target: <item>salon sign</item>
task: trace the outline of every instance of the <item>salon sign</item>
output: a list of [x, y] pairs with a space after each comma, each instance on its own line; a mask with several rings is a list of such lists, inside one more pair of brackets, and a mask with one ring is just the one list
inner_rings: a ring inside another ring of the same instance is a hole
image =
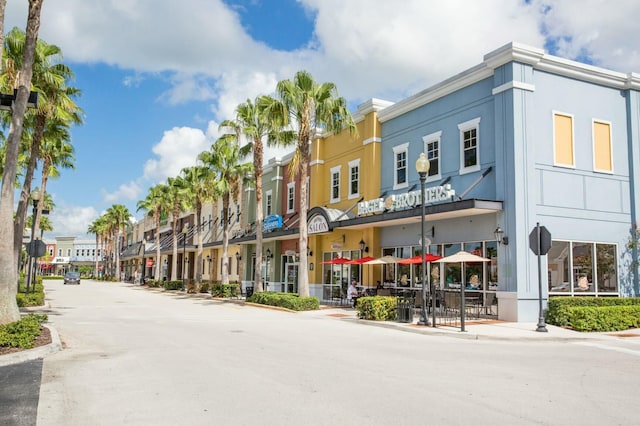
[[309, 221], [307, 226], [308, 230], [308, 234], [316, 234], [320, 233], [329, 232], [329, 225], [326, 220], [324, 216], [320, 215], [316, 215]]
[[[391, 195], [386, 198], [379, 198], [358, 203], [357, 216], [382, 213], [386, 211], [390, 212], [409, 209], [421, 205], [421, 190], [404, 193]], [[425, 189], [425, 204], [443, 201], [450, 201], [455, 195], [455, 190], [452, 189], [450, 184], [434, 187]]]

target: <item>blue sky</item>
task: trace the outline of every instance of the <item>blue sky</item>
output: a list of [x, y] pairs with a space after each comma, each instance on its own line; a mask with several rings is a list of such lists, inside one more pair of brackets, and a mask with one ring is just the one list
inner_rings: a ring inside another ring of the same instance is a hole
[[[639, 28], [634, 19], [640, 15], [640, 1], [620, 0], [611, 8], [597, 0], [487, 0], [480, 2], [457, 0], [442, 1], [420, 0], [188, 0], [44, 0], [40, 37], [48, 43], [60, 46], [77, 79], [72, 84], [84, 92], [77, 102], [85, 112], [85, 124], [72, 130], [72, 142], [76, 151], [76, 168], [49, 182], [48, 190], [57, 206], [50, 216], [56, 230], [44, 238], [59, 235], [85, 237], [86, 226], [113, 204], [125, 204], [138, 219], [142, 214], [135, 211], [137, 201], [144, 198], [149, 187], [193, 164], [198, 153], [204, 150], [218, 137], [218, 123], [232, 117], [235, 106], [249, 98], [273, 92], [277, 81], [290, 77], [301, 68], [310, 71], [318, 81], [333, 81], [352, 108], [372, 97], [397, 101], [481, 62], [483, 55], [511, 41], [543, 47], [560, 56], [587, 62], [623, 72], [640, 72]], [[25, 29], [27, 1], [9, 0], [5, 18], [6, 32], [15, 26]], [[281, 150], [269, 150], [267, 158], [284, 154]]]

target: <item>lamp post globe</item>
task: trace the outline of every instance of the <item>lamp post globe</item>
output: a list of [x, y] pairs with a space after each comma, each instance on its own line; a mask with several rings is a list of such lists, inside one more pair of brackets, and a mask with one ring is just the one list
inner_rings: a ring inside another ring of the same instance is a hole
[[185, 291], [185, 280], [186, 280], [185, 276], [186, 270], [185, 272], [186, 266], [186, 242], [188, 231], [188, 226], [189, 225], [185, 224], [182, 229], [183, 241], [183, 260], [182, 281], [182, 291]]
[[429, 319], [427, 314], [426, 299], [427, 295], [426, 290], [426, 249], [425, 226], [425, 187], [426, 177], [430, 166], [429, 162], [424, 153], [420, 153], [419, 157], [416, 162], [416, 170], [418, 173], [420, 178], [421, 192], [421, 244], [422, 248], [421, 252], [422, 260], [421, 276], [422, 288], [422, 293], [421, 314], [417, 325], [429, 326]]

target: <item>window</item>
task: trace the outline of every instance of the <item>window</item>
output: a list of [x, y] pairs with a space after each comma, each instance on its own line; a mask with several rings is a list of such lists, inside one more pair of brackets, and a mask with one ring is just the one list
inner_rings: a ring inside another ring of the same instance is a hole
[[330, 203], [340, 202], [340, 178], [341, 166], [337, 166], [330, 169], [331, 176], [331, 180], [330, 185], [331, 192]]
[[616, 245], [599, 243], [582, 242], [552, 241], [552, 245], [548, 253], [548, 268], [547, 272], [549, 293], [562, 293], [575, 295], [614, 294], [618, 292], [617, 269], [617, 254]]
[[594, 167], [594, 171], [605, 172], [613, 172], [611, 136], [611, 128], [610, 123], [601, 121], [593, 120], [593, 133]]
[[68, 248], [70, 249], [67, 249], [67, 256], [70, 257], [72, 252], [72, 249]]
[[558, 166], [571, 167], [575, 167], [574, 156], [573, 118], [574, 117], [570, 115], [558, 113], [554, 113], [554, 164]]
[[221, 209], [220, 212], [220, 217], [219, 215], [220, 220], [219, 227], [222, 228], [224, 224], [224, 209]]
[[289, 182], [287, 185], [287, 213], [293, 213], [295, 209], [295, 182]]
[[212, 221], [212, 216], [213, 215], [209, 214], [208, 224], [208, 228], [209, 230], [211, 229]]
[[349, 162], [349, 193], [348, 198], [351, 199], [359, 197], [359, 183], [360, 159]]
[[442, 131], [439, 131], [423, 137], [424, 147], [424, 151], [429, 161], [429, 171], [427, 177], [427, 181], [433, 181], [441, 179], [440, 168], [440, 144]]
[[474, 119], [458, 125], [460, 133], [460, 150], [461, 154], [460, 159], [460, 174], [464, 174], [474, 172], [480, 170], [479, 145], [479, 129], [480, 117]]
[[407, 159], [408, 143], [393, 147], [394, 157], [394, 183], [393, 190], [408, 187], [407, 172]]
[[63, 249], [58, 249], [58, 256], [62, 256], [63, 251], [61, 250]]
[[272, 214], [272, 199], [273, 195], [272, 194], [272, 190], [268, 190], [267, 192], [266, 190], [265, 201], [265, 215], [267, 216]]
[[240, 204], [239, 202], [236, 206], [236, 223], [238, 223], [240, 222], [241, 208]]

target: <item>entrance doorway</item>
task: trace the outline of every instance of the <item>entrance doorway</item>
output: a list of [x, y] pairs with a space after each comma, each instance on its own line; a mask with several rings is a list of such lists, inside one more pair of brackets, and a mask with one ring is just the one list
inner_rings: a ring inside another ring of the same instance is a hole
[[285, 268], [284, 291], [287, 293], [298, 293], [298, 273], [299, 263], [285, 263]]

